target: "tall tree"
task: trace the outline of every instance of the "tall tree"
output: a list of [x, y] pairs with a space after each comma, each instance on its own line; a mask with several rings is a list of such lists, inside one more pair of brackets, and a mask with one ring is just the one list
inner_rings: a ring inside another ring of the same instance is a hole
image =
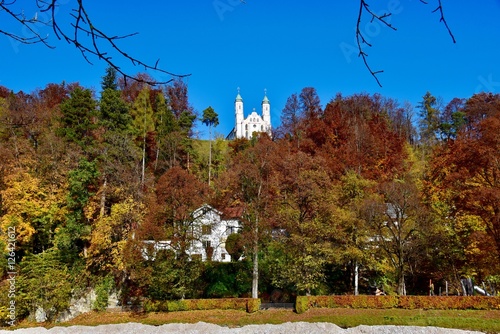
[[278, 176], [274, 181], [278, 196], [272, 209], [277, 227], [280, 231], [284, 231], [280, 241], [285, 257], [278, 265], [276, 269], [277, 274], [273, 278], [275, 283], [282, 287], [292, 285], [298, 293], [305, 293], [309, 295], [318, 289], [325, 278], [325, 269], [327, 264], [332, 262], [334, 234], [340, 237], [339, 229], [334, 218], [335, 207], [332, 195], [332, 182], [327, 172], [323, 167], [320, 159], [314, 159], [306, 154], [300, 152], [272, 159], [277, 166]]
[[212, 126], [216, 127], [219, 123], [218, 115], [213, 109], [210, 105], [209, 107], [204, 110], [203, 112], [202, 123], [208, 126], [209, 128], [209, 156], [208, 177], [208, 184], [210, 187], [211, 179], [211, 174], [212, 152]]
[[228, 197], [225, 202], [228, 206], [235, 205], [243, 206], [244, 210], [242, 221], [247, 242], [247, 249], [252, 259], [252, 298], [258, 298], [259, 282], [259, 251], [262, 241], [261, 237], [266, 233], [269, 226], [269, 210], [272, 191], [271, 180], [272, 176], [271, 161], [276, 152], [275, 152], [273, 143], [268, 136], [263, 135], [255, 139], [251, 146], [244, 149], [240, 150], [231, 157], [228, 170], [227, 177], [221, 177], [220, 181], [227, 180], [229, 185], [222, 190], [222, 195]]
[[366, 202], [365, 211], [365, 218], [374, 234], [375, 247], [380, 247], [388, 257], [394, 270], [394, 278], [397, 285], [397, 291], [399, 295], [406, 295], [406, 284], [405, 277], [407, 273], [409, 254], [419, 229], [424, 227], [426, 214], [419, 200], [419, 191], [411, 178], [406, 178], [382, 183], [379, 187], [379, 191], [380, 197], [374, 201], [371, 199]]
[[102, 77], [101, 86], [102, 91], [109, 89], [113, 90], [117, 90], [118, 86], [117, 79], [117, 73], [116, 69], [110, 66], [109, 65], [106, 69], [106, 74]]
[[295, 93], [288, 97], [285, 106], [282, 111], [281, 116], [281, 124], [282, 122], [281, 128], [284, 134], [288, 134], [296, 137], [298, 134], [298, 127], [303, 115], [303, 110], [300, 105], [299, 99], [296, 93]]
[[139, 93], [132, 106], [131, 112], [133, 119], [132, 123], [136, 136], [141, 139], [142, 143], [141, 183], [144, 185], [145, 181], [146, 161], [147, 137], [149, 133], [154, 131], [154, 121], [153, 110], [150, 99], [150, 90], [146, 85]]
[[66, 201], [67, 213], [65, 219], [65, 224], [57, 230], [55, 238], [55, 244], [65, 262], [71, 265], [77, 262], [80, 256], [86, 257], [86, 253], [91, 229], [88, 217], [86, 217], [85, 210], [90, 198], [95, 194], [96, 184], [98, 173], [95, 162], [90, 162], [84, 159], [80, 161], [78, 168], [71, 171], [68, 176], [68, 193]]
[[96, 116], [96, 108], [97, 104], [92, 95], [92, 92], [88, 89], [84, 89], [80, 87], [76, 87], [70, 94], [70, 98], [62, 103], [60, 107], [62, 116], [60, 120], [61, 125], [57, 132], [68, 140], [77, 144], [84, 148], [92, 144], [93, 140], [92, 132], [96, 126], [93, 118]]
[[187, 112], [189, 115], [194, 113], [193, 107], [189, 104], [188, 95], [188, 88], [185, 82], [180, 79], [176, 79], [178, 80], [174, 80], [172, 84], [167, 86], [166, 93], [172, 111], [179, 119], [182, 112]]
[[439, 128], [440, 124], [440, 112], [438, 104], [438, 100], [428, 91], [422, 98], [422, 100], [419, 105], [420, 113], [419, 127], [420, 131], [420, 139], [424, 145], [428, 146], [432, 146], [436, 141]]
[[314, 119], [319, 117], [322, 115], [322, 111], [320, 99], [315, 88], [311, 87], [306, 87], [302, 89], [299, 98], [300, 106], [305, 117], [310, 119]]
[[[154, 194], [148, 204], [150, 208], [144, 226], [141, 226], [138, 237], [153, 237], [156, 241], [165, 240], [170, 240], [170, 245], [175, 254], [176, 261], [172, 265], [177, 274], [169, 283], [176, 298], [181, 298], [192, 295], [194, 288], [193, 284], [199, 274], [197, 262], [189, 258], [188, 250], [197, 236], [194, 232], [194, 227], [196, 223], [196, 218], [193, 214], [202, 204], [206, 203], [209, 190], [206, 184], [201, 182], [192, 174], [176, 165], [165, 172], [158, 180]], [[173, 262], [169, 259], [164, 258], [163, 261]]]
[[116, 131], [123, 131], [129, 128], [131, 121], [131, 116], [129, 112], [129, 107], [121, 97], [121, 93], [119, 91], [108, 88], [102, 92], [99, 104], [99, 119], [101, 123], [107, 130]]
[[441, 138], [445, 140], [455, 139], [459, 131], [465, 126], [466, 122], [464, 107], [465, 107], [465, 99], [454, 98], [445, 108], [441, 116], [439, 129]]

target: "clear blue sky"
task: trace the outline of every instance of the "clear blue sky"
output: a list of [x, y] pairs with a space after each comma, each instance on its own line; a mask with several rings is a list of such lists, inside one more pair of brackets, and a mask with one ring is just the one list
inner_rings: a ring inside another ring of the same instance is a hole
[[[391, 22], [398, 30], [394, 32], [378, 23], [371, 23], [366, 15], [361, 28], [374, 46], [366, 49], [373, 70], [385, 70], [378, 76], [383, 86], [379, 87], [355, 52], [355, 28], [359, 5], [358, 1], [280, 1], [246, 0], [246, 5], [237, 0], [136, 1], [103, 1], [84, 1], [96, 26], [113, 36], [139, 31], [139, 35], [120, 41], [120, 46], [131, 55], [153, 65], [159, 57], [159, 66], [168, 71], [192, 75], [187, 79], [191, 104], [199, 112], [211, 105], [219, 115], [220, 123], [215, 132], [225, 136], [232, 128], [234, 121], [233, 103], [239, 86], [244, 100], [246, 115], [255, 107], [259, 111], [265, 88], [270, 101], [273, 126], [278, 126], [280, 114], [288, 96], [308, 86], [317, 88], [323, 107], [338, 91], [345, 95], [364, 92], [376, 93], [416, 105], [427, 90], [447, 103], [454, 97], [469, 97], [479, 90], [500, 93], [500, 0], [442, 0], [445, 16], [457, 41], [454, 45], [444, 25], [439, 22], [439, 13], [432, 13], [438, 1], [430, 0], [427, 6], [416, 0], [370, 0], [373, 10], [380, 13], [393, 8]], [[51, 28], [40, 26], [40, 33], [49, 35], [49, 42], [57, 48], [52, 50], [41, 45], [33, 46], [20, 45], [0, 34], [0, 84], [13, 90], [29, 92], [36, 88], [43, 88], [47, 83], [76, 82], [99, 91], [106, 64], [91, 58], [94, 65], [87, 64], [76, 49], [56, 39]], [[74, 0], [62, 0], [57, 19], [65, 23]], [[25, 32], [12, 22], [4, 19], [5, 13], [0, 12], [0, 28], [21, 34]], [[115, 62], [132, 74], [143, 70], [116, 56]], [[198, 137], [206, 138], [208, 132], [205, 126], [198, 126]], [[33, 8], [25, 8], [27, 17], [35, 12]], [[169, 78], [151, 73], [158, 81]]]

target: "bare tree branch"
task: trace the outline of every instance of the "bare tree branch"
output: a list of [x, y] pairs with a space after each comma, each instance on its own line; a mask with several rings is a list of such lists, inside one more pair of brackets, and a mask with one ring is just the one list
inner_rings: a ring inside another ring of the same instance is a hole
[[[127, 53], [119, 47], [116, 41], [138, 35], [135, 33], [119, 36], [111, 36], [106, 33], [93, 24], [92, 20], [87, 12], [82, 0], [76, 0], [76, 6], [72, 10], [70, 15], [74, 20], [69, 31], [61, 26], [57, 20], [57, 16], [58, 0], [36, 0], [36, 4], [41, 13], [48, 13], [51, 19], [44, 21], [38, 20], [37, 14], [31, 19], [27, 19], [22, 11], [17, 14], [13, 9], [16, 4], [17, 0], [12, 0], [8, 2], [0, 0], [0, 12], [4, 11], [20, 25], [28, 30], [28, 35], [27, 37], [0, 29], [0, 33], [10, 38], [23, 44], [37, 44], [41, 43], [50, 48], [55, 48], [48, 43], [48, 36], [42, 36], [34, 25], [39, 24], [51, 26], [57, 38], [75, 46], [80, 52], [85, 60], [90, 64], [92, 64], [90, 56], [94, 56], [103, 61], [113, 68], [124, 77], [125, 82], [129, 79], [142, 82], [151, 85], [165, 84], [177, 78], [181, 78], [191, 75], [176, 74], [162, 69], [158, 67], [159, 59], [152, 66]], [[173, 77], [170, 80], [158, 82], [154, 81], [145, 81], [129, 74], [122, 70], [112, 58], [108, 51], [112, 51], [131, 62], [135, 66], [141, 66], [146, 70], [150, 70]]]
[[23, 44], [34, 44], [41, 43], [45, 45], [50, 48], [54, 46], [50, 46], [47, 41], [48, 36], [42, 37], [37, 31], [34, 24], [42, 24], [47, 25], [48, 22], [38, 21], [36, 12], [34, 17], [30, 19], [26, 18], [23, 12], [19, 13], [15, 13], [10, 7], [15, 4], [16, 0], [14, 0], [11, 2], [0, 1], [0, 11], [5, 11], [7, 14], [9, 16], [19, 23], [20, 25], [25, 27], [31, 35], [27, 37], [23, 36], [0, 29], [0, 33], [14, 40]]
[[457, 43], [456, 42], [454, 35], [453, 35], [451, 30], [449, 27], [444, 15], [443, 10], [442, 4], [441, 0], [438, 0], [438, 6], [433, 12], [439, 11], [441, 16], [440, 18], [440, 22], [443, 22], [449, 34], [452, 39], [453, 43]]
[[369, 47], [373, 46], [365, 39], [360, 27], [362, 20], [363, 12], [367, 12], [371, 17], [371, 23], [375, 20], [382, 23], [393, 30], [398, 30], [389, 23], [386, 19], [392, 15], [392, 13], [388, 12], [379, 15], [373, 12], [369, 7], [368, 3], [364, 0], [360, 0], [360, 4], [356, 27], [356, 39], [358, 47], [359, 52], [358, 56], [361, 56], [366, 67], [370, 73], [375, 79], [378, 85], [382, 88], [382, 86], [377, 76], [377, 74], [384, 72], [381, 70], [373, 71], [369, 65], [367, 59], [368, 54], [363, 50], [363, 44]]
[[[363, 46], [365, 45], [369, 47], [373, 46], [365, 39], [365, 38], [360, 27], [362, 20], [363, 13], [365, 12], [371, 16], [370, 22], [377, 21], [394, 30], [398, 30], [387, 21], [387, 20], [393, 13], [387, 12], [381, 15], [378, 15], [372, 11], [369, 7], [367, 0], [360, 0], [360, 4], [356, 27], [356, 39], [358, 47], [359, 52], [358, 56], [361, 56], [366, 67], [370, 73], [375, 79], [378, 85], [382, 88], [382, 86], [377, 76], [377, 74], [384, 72], [381, 70], [373, 71], [368, 63], [367, 58], [368, 54], [364, 51]], [[453, 43], [457, 43], [451, 30], [445, 18], [443, 10], [442, 1], [438, 0], [438, 6], [432, 13], [439, 11], [441, 15], [440, 22], [443, 22], [448, 32], [452, 39]], [[422, 3], [427, 5], [429, 1], [422, 0], [418, 0]]]

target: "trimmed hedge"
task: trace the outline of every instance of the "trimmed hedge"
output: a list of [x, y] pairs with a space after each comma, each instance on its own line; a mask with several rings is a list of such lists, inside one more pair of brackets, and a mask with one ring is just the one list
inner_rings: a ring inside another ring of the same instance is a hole
[[146, 300], [143, 304], [143, 310], [146, 312], [173, 312], [180, 311], [203, 310], [211, 310], [215, 309], [228, 310], [242, 310], [251, 313], [258, 311], [261, 303], [260, 299], [244, 298], [227, 298], [223, 299], [191, 299], [167, 301], [162, 301]]
[[296, 300], [295, 309], [298, 314], [302, 313], [311, 308], [362, 308], [385, 309], [393, 308], [412, 309], [470, 309], [483, 310], [500, 309], [500, 297], [466, 296], [383, 296], [361, 295], [356, 296], [352, 295], [335, 295], [331, 296], [298, 296]]

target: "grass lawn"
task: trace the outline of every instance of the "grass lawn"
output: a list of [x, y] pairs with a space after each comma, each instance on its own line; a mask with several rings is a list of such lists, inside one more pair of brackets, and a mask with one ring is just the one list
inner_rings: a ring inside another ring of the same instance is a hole
[[[250, 314], [243, 311], [224, 310], [190, 311], [163, 313], [99, 312], [93, 312], [82, 315], [68, 322], [60, 324], [45, 324], [46, 327], [60, 326], [83, 325], [96, 326], [94, 325], [134, 322], [152, 325], [159, 325], [169, 323], [195, 323], [201, 321], [231, 327], [237, 327], [252, 324], [278, 324], [286, 322], [327, 322], [334, 323], [341, 327], [354, 327], [358, 325], [396, 325], [429, 326], [473, 330], [491, 333], [500, 333], [500, 310], [483, 311], [473, 310], [415, 310], [393, 309], [349, 309], [345, 308], [331, 309], [311, 309], [302, 314], [297, 314], [291, 310], [283, 310], [275, 309], [260, 311]], [[28, 327], [37, 326], [37, 324], [26, 322], [22, 322], [19, 327]]]

